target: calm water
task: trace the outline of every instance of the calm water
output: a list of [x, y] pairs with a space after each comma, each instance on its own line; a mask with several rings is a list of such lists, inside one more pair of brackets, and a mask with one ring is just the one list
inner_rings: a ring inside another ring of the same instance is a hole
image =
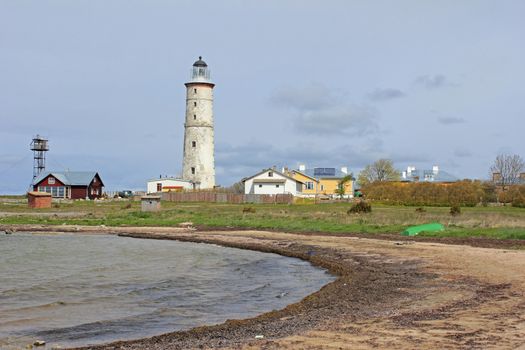
[[144, 240], [102, 235], [73, 236], [69, 235], [14, 234], [0, 236], [0, 349], [15, 349], [33, 342], [37, 339], [46, 340], [48, 349], [54, 345], [67, 346], [93, 344], [122, 339], [133, 339], [201, 325], [219, 323], [231, 318], [244, 318], [282, 307], [299, 300], [335, 279], [323, 270], [312, 267], [309, 263], [276, 255], [202, 244], [155, 240]]

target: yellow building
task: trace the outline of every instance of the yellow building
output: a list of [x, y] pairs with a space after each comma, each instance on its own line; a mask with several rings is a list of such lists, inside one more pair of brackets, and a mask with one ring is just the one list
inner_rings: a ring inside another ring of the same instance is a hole
[[[335, 168], [307, 168], [303, 165], [301, 165], [298, 170], [289, 171], [292, 177], [304, 183], [302, 193], [306, 196], [328, 196], [332, 197], [337, 196], [337, 191], [340, 181], [345, 177], [349, 175], [347, 168], [345, 166], [339, 170]], [[353, 197], [353, 187], [354, 181], [353, 179], [345, 183], [345, 197]]]

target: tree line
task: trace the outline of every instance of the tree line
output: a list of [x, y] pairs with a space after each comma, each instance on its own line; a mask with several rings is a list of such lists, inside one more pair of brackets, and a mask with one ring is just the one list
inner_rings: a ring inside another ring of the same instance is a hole
[[381, 159], [365, 167], [358, 177], [358, 181], [366, 198], [372, 200], [392, 204], [422, 206], [429, 206], [433, 205], [442, 206], [456, 205], [461, 206], [472, 206], [497, 202], [525, 208], [525, 179], [522, 175], [525, 171], [525, 163], [519, 155], [498, 155], [490, 168], [491, 180], [487, 181], [473, 180], [466, 180], [450, 183], [416, 182], [400, 182], [400, 172], [394, 168], [392, 161], [387, 159]]

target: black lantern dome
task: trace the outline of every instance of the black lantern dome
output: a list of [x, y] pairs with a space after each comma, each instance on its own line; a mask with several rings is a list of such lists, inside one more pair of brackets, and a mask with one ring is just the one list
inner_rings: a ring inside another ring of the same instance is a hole
[[199, 56], [199, 60], [195, 61], [195, 64], [194, 62], [193, 67], [207, 67], [206, 61], [205, 63], [202, 59], [202, 56]]

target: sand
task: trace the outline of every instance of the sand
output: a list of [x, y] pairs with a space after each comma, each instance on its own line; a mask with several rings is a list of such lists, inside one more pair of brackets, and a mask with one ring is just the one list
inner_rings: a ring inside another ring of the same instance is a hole
[[[247, 320], [232, 320], [220, 325], [199, 327], [188, 331], [174, 332], [154, 337], [83, 348], [88, 349], [177, 349], [200, 348], [265, 349], [360, 349], [377, 348], [400, 349], [454, 349], [458, 348], [501, 349], [525, 348], [525, 250], [473, 247], [464, 241], [444, 240], [423, 241], [361, 238], [355, 235], [344, 236], [253, 231], [198, 231], [181, 228], [114, 228], [19, 226], [15, 230], [69, 232], [76, 233], [101, 231], [140, 238], [167, 239], [219, 244], [227, 246], [277, 253], [307, 260], [329, 270], [339, 278], [297, 304]], [[498, 247], [497, 240], [490, 245]]]

